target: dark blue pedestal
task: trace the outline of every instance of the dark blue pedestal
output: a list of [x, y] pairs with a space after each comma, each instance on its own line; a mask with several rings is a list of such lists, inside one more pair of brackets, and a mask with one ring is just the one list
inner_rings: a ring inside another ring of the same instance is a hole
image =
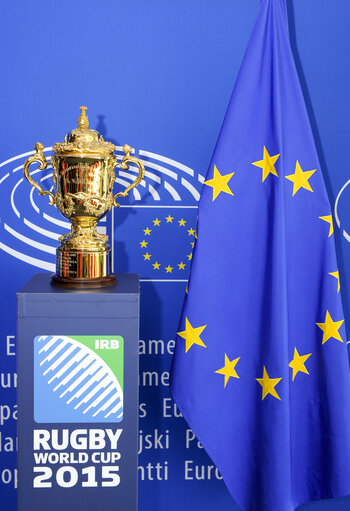
[[117, 286], [96, 290], [68, 290], [51, 286], [49, 274], [36, 274], [18, 294], [18, 437], [19, 441], [18, 464], [19, 477], [18, 490], [18, 511], [97, 511], [135, 511], [137, 507], [137, 444], [138, 422], [138, 351], [139, 329], [139, 280], [136, 274], [117, 275]]

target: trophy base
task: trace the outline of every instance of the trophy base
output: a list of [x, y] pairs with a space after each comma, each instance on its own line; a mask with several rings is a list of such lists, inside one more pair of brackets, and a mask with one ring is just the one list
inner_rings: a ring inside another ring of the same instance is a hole
[[116, 284], [116, 276], [113, 274], [103, 277], [87, 279], [64, 277], [54, 274], [51, 277], [51, 283], [56, 286], [68, 288], [83, 289], [92, 289], [99, 288], [108, 287], [112, 286]]
[[116, 282], [116, 277], [111, 272], [111, 250], [109, 246], [99, 247], [92, 249], [75, 249], [61, 244], [57, 249], [56, 266], [56, 274], [52, 275], [51, 280], [53, 285], [64, 287], [86, 289], [113, 286]]

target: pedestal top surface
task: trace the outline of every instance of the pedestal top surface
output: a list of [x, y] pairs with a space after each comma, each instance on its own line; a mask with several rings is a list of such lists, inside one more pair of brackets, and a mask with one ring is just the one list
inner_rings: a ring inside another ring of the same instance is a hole
[[114, 294], [122, 294], [139, 293], [139, 274], [116, 274], [117, 282], [115, 286], [93, 289], [72, 289], [55, 286], [51, 284], [51, 274], [47, 273], [37, 273], [22, 287], [19, 293], [40, 294], [94, 294], [99, 293], [107, 295]]

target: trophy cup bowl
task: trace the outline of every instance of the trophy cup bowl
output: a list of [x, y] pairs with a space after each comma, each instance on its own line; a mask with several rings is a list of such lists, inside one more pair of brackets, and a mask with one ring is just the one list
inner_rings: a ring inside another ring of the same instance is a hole
[[[108, 244], [108, 236], [98, 233], [96, 229], [98, 221], [113, 207], [120, 207], [116, 201], [117, 197], [126, 197], [131, 189], [137, 186], [143, 178], [145, 170], [142, 162], [131, 154], [131, 146], [124, 145], [123, 150], [125, 155], [119, 164], [114, 154], [116, 148], [114, 144], [104, 141], [97, 131], [88, 128], [89, 123], [85, 107], [80, 107], [81, 114], [78, 120], [78, 127], [70, 132], [63, 143], [56, 143], [53, 147], [53, 155], [50, 162], [53, 168], [53, 178], [55, 193], [43, 190], [41, 186], [33, 180], [29, 172], [29, 166], [35, 162], [39, 162], [39, 169], [45, 169], [48, 163], [43, 153], [44, 146], [39, 142], [35, 144], [36, 153], [27, 159], [23, 168], [26, 179], [38, 190], [40, 195], [47, 195], [51, 196], [50, 205], [56, 205], [61, 214], [72, 222], [71, 231], [59, 238], [60, 243], [56, 253], [56, 274], [52, 275], [52, 283], [56, 285], [77, 288], [94, 288], [114, 285], [116, 281], [115, 275], [111, 274], [111, 250]], [[118, 164], [122, 169], [127, 170], [129, 162], [138, 166], [138, 176], [125, 190], [114, 195], [113, 190], [115, 179], [115, 168]]]

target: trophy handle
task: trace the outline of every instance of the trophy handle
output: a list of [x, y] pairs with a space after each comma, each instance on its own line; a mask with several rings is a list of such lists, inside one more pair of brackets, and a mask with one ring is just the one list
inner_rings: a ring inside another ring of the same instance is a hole
[[40, 142], [36, 142], [35, 147], [36, 153], [25, 161], [23, 168], [24, 175], [28, 181], [32, 184], [32, 186], [38, 189], [40, 195], [47, 196], [45, 195], [49, 195], [53, 198], [49, 203], [49, 205], [55, 205], [56, 196], [52, 192], [43, 190], [41, 186], [36, 182], [34, 180], [31, 176], [29, 172], [29, 167], [31, 163], [35, 162], [39, 162], [40, 164], [38, 168], [42, 170], [47, 168], [48, 163], [43, 153], [44, 146]]
[[138, 175], [133, 183], [132, 183], [122, 192], [117, 193], [113, 198], [113, 206], [117, 207], [121, 206], [116, 202], [116, 197], [126, 197], [131, 189], [137, 186], [141, 182], [144, 177], [145, 173], [145, 169], [143, 163], [136, 157], [130, 155], [132, 149], [129, 145], [125, 144], [123, 148], [125, 155], [121, 161], [120, 165], [123, 170], [127, 170], [129, 168], [128, 163], [134, 163], [138, 166], [139, 171]]

